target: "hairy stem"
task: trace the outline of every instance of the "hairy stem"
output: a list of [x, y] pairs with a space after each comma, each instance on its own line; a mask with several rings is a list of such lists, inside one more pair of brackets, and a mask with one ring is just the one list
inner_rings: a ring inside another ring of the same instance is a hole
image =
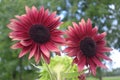
[[48, 65], [45, 61], [43, 57], [42, 58], [41, 60], [43, 65], [44, 63], [50, 76], [50, 80], [56, 80], [54, 77], [54, 76], [51, 71]]

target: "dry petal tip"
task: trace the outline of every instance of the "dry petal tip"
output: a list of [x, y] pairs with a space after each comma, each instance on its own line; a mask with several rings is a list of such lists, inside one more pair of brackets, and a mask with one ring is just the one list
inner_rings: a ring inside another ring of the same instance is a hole
[[12, 49], [16, 49], [14, 45], [13, 44], [10, 48]]
[[15, 15], [15, 17], [19, 19], [21, 17], [19, 15]]
[[58, 12], [56, 11], [52, 12], [55, 14]]
[[81, 23], [83, 24], [87, 24], [86, 23], [84, 19], [81, 19]]
[[12, 24], [8, 24], [6, 25], [10, 30], [10, 25]]
[[34, 6], [32, 6], [32, 9], [36, 9], [36, 7]]
[[44, 12], [44, 6], [41, 6], [40, 11], [43, 10]]
[[31, 9], [27, 6], [25, 6], [25, 10]]
[[19, 54], [18, 58], [20, 58], [24, 55], [21, 54]]
[[28, 13], [30, 10], [31, 9], [27, 6], [25, 6], [26, 13]]
[[98, 27], [96, 26], [92, 29], [96, 29], [94, 30], [98, 31]]
[[105, 32], [101, 33], [105, 36], [108, 34]]
[[58, 16], [54, 19], [57, 20], [59, 21], [61, 17], [59, 16]]
[[88, 17], [87, 23], [92, 24], [90, 17], [89, 19]]
[[32, 57], [30, 54], [28, 58], [30, 60]]
[[72, 22], [73, 25], [77, 23], [73, 22]]
[[108, 49], [111, 51], [114, 49], [110, 48]]
[[64, 22], [61, 22], [60, 25], [64, 24]]

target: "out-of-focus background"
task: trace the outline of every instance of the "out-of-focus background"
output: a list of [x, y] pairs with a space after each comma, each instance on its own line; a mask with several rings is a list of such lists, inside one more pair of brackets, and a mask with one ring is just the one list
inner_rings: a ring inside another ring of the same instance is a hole
[[113, 60], [113, 62], [104, 61], [102, 62], [108, 66], [108, 69], [106, 70], [98, 68], [97, 71], [98, 72], [96, 78], [89, 76], [87, 80], [120, 80], [120, 57], [120, 51], [119, 53], [120, 47], [120, 0], [0, 0], [0, 80], [35, 80], [38, 76], [38, 74], [36, 72], [36, 68], [35, 68], [29, 63], [34, 63], [34, 59], [29, 61], [26, 56], [20, 59], [18, 59], [18, 55], [20, 51], [21, 50], [14, 50], [10, 49], [10, 47], [13, 43], [9, 37], [8, 38], [8, 34], [10, 31], [6, 26], [11, 18], [16, 18], [13, 16], [17, 15], [21, 15], [25, 13], [25, 11], [24, 7], [27, 6], [31, 7], [33, 5], [39, 8], [42, 6], [49, 9], [51, 11], [49, 12], [57, 11], [57, 15], [61, 17], [61, 21], [65, 22], [63, 23], [65, 24], [61, 25], [60, 29], [63, 30], [67, 29], [68, 24], [69, 25], [71, 25], [72, 22], [76, 22], [78, 23], [83, 17], [86, 21], [89, 17], [92, 20], [93, 26], [98, 26], [99, 30], [100, 33], [105, 31], [108, 34], [106, 38], [107, 42], [107, 45], [113, 48], [113, 51], [110, 53], [108, 53], [108, 57], [109, 55]]

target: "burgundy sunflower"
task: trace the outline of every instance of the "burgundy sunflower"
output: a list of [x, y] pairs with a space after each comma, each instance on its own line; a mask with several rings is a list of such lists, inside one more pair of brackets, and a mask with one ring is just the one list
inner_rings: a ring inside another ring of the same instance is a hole
[[64, 41], [62, 37], [60, 36], [64, 33], [56, 28], [61, 24], [60, 19], [59, 17], [56, 17], [56, 12], [54, 12], [50, 14], [48, 8], [46, 11], [43, 6], [42, 8], [41, 6], [40, 10], [37, 10], [36, 7], [33, 6], [31, 10], [28, 6], [25, 7], [26, 11], [26, 14], [20, 16], [16, 16], [16, 19], [11, 19], [11, 21], [9, 25], [8, 23], [8, 28], [12, 30], [12, 32], [10, 32], [9, 37], [13, 39], [11, 40], [17, 40], [18, 42], [11, 47], [14, 49], [22, 48], [20, 49], [22, 49], [19, 55], [19, 58], [23, 56], [29, 52], [29, 59], [30, 59], [34, 56], [36, 62], [38, 63], [40, 60], [41, 56], [43, 56], [43, 57], [48, 64], [50, 61], [50, 51], [55, 51], [53, 52], [59, 53], [59, 49], [57, 45], [59, 44], [63, 44]]
[[66, 38], [66, 42], [68, 47], [64, 50], [67, 54], [68, 52], [68, 56], [74, 57], [73, 63], [76, 63], [78, 66], [78, 71], [82, 71], [84, 67], [85, 66], [89, 67], [89, 69], [92, 73], [94, 76], [96, 73], [96, 67], [101, 67], [106, 68], [106, 66], [102, 64], [101, 59], [112, 60], [103, 53], [106, 52], [110, 52], [112, 49], [108, 47], [106, 47], [106, 41], [104, 39], [106, 35], [106, 33], [104, 32], [100, 34], [98, 34], [98, 28], [96, 27], [92, 28], [92, 24], [90, 19], [88, 19], [86, 23], [83, 18], [80, 23], [79, 21], [79, 25], [74, 22], [73, 23], [73, 27], [69, 26], [68, 29], [67, 31], [66, 29], [66, 33], [68, 37]]

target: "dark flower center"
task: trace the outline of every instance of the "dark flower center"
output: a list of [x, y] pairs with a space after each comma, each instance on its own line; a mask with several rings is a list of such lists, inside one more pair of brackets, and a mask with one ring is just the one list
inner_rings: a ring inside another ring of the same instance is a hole
[[29, 33], [29, 34], [33, 41], [37, 42], [38, 43], [46, 43], [50, 38], [50, 32], [49, 31], [45, 26], [36, 24], [37, 25], [34, 25], [30, 28]]
[[83, 40], [81, 40], [80, 44], [80, 48], [83, 54], [87, 57], [91, 57], [95, 55], [96, 53], [96, 45], [93, 39], [89, 37], [84, 38]]

